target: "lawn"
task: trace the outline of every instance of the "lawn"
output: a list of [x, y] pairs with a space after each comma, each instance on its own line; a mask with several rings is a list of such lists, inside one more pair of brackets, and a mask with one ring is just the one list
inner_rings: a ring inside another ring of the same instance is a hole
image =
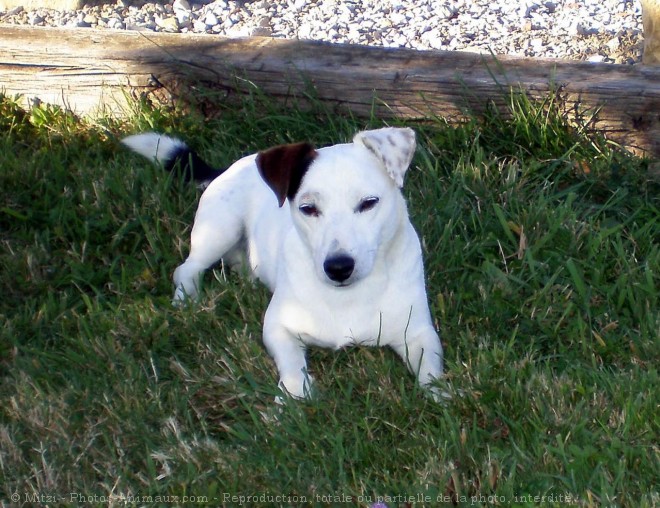
[[425, 397], [396, 355], [386, 349], [311, 350], [310, 365], [320, 388], [315, 399], [275, 409], [276, 371], [260, 342], [262, 317], [269, 298], [266, 288], [220, 269], [207, 274], [203, 299], [195, 306], [172, 308], [171, 274], [187, 253], [189, 230], [200, 192], [125, 150], [117, 142], [122, 136], [150, 129], [179, 134], [216, 166], [227, 165], [242, 155], [283, 142], [311, 140], [320, 146], [347, 140], [359, 129], [383, 126], [383, 121], [338, 116], [317, 105], [310, 111], [275, 106], [257, 93], [237, 106], [216, 105], [212, 116], [203, 117], [196, 107], [161, 108], [137, 103], [126, 120], [81, 119], [43, 105], [25, 114], [6, 96], [0, 102], [0, 505], [220, 506], [414, 506], [656, 506], [660, 503], [659, 402], [660, 186], [649, 175], [649, 161], [631, 156], [560, 114], [556, 97], [533, 103], [513, 95], [507, 118], [494, 112], [461, 126], [450, 126], [440, 118], [409, 125], [417, 130], [419, 147], [404, 190], [413, 221], [423, 240], [430, 306], [444, 345], [446, 377], [439, 383], [452, 397], [441, 405]]

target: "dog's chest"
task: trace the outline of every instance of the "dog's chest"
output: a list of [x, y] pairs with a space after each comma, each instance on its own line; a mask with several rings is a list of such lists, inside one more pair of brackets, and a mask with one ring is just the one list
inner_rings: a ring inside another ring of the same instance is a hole
[[382, 317], [375, 309], [370, 312], [360, 312], [353, 309], [349, 312], [339, 310], [332, 313], [318, 313], [314, 318], [314, 326], [306, 327], [309, 333], [301, 333], [301, 338], [305, 344], [336, 349], [356, 345], [372, 346], [377, 345], [384, 340], [382, 326]]
[[383, 291], [360, 293], [347, 297], [341, 294], [341, 290], [332, 291], [304, 299], [292, 298], [285, 301], [277, 299], [273, 302], [283, 324], [293, 336], [299, 337], [306, 345], [337, 349], [355, 345], [371, 346], [389, 345], [403, 340], [411, 321], [419, 319], [418, 313], [425, 309], [417, 309], [410, 295], [395, 292], [385, 287]]

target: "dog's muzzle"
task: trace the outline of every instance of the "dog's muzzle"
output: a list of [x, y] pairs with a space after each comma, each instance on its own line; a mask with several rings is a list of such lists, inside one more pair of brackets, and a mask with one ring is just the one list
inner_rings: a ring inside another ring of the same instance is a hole
[[353, 273], [355, 266], [355, 260], [351, 257], [344, 254], [329, 257], [324, 261], [323, 266], [325, 272], [329, 279], [340, 284], [346, 281]]

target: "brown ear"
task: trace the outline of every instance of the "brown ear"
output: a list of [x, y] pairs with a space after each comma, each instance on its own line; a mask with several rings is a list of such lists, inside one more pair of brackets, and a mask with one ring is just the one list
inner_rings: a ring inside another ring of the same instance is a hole
[[308, 143], [299, 143], [278, 146], [259, 153], [256, 159], [256, 164], [263, 179], [274, 192], [278, 200], [279, 207], [283, 206], [286, 198], [292, 199], [298, 190], [303, 177], [311, 163], [315, 158], [317, 153], [312, 145]]

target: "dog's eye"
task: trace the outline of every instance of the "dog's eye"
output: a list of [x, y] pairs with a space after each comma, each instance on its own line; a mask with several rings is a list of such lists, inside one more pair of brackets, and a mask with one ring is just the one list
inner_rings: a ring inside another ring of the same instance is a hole
[[369, 197], [362, 200], [358, 206], [356, 210], [358, 213], [362, 213], [368, 211], [372, 209], [377, 205], [379, 201], [379, 197]]
[[303, 204], [299, 206], [299, 209], [302, 214], [306, 216], [315, 217], [319, 217], [320, 213], [319, 209], [313, 204]]

